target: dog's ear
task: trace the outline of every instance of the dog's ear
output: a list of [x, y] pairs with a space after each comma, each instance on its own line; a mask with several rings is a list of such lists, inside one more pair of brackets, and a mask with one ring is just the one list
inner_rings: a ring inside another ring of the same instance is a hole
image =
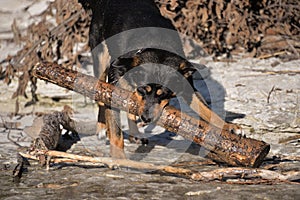
[[111, 62], [109, 69], [108, 67], [108, 81], [113, 84], [117, 84], [116, 83], [121, 77], [125, 75], [125, 73], [129, 71], [131, 69], [130, 62], [131, 64], [131, 59], [124, 58], [120, 58], [120, 57]]
[[129, 67], [132, 61], [132, 59], [130, 58], [126, 58], [120, 57], [116, 59], [111, 63], [112, 68], [113, 67], [118, 68], [125, 67]]
[[134, 55], [136, 56], [128, 57], [122, 56], [116, 59], [112, 62], [112, 66], [115, 67], [119, 68], [120, 67], [125, 67], [129, 69], [137, 66], [141, 64], [141, 61], [139, 56], [138, 55]]
[[178, 68], [178, 71], [186, 78], [191, 77], [196, 70], [191, 63], [187, 62], [188, 61], [185, 61], [181, 62]]

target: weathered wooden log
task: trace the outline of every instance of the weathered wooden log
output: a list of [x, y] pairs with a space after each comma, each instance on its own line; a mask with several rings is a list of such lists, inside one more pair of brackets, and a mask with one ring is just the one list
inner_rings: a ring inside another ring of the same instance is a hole
[[[258, 167], [270, 150], [270, 145], [265, 142], [237, 135], [210, 125], [204, 121], [196, 119], [182, 112], [171, 106], [167, 106], [163, 111], [157, 123], [171, 132], [177, 133], [185, 138], [198, 144], [210, 151], [209, 157], [219, 162], [224, 162], [230, 165], [235, 166]], [[38, 63], [33, 70], [33, 75], [40, 79], [45, 80], [65, 88], [72, 90], [88, 97], [94, 100], [131, 113], [131, 114], [140, 115], [140, 108], [144, 105], [143, 101], [131, 92], [100, 81], [94, 77], [83, 74], [76, 71], [64, 68], [58, 64], [50, 63]]]

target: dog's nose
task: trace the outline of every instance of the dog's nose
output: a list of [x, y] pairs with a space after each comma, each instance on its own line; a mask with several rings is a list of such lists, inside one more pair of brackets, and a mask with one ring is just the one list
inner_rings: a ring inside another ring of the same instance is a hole
[[148, 118], [144, 116], [141, 116], [142, 121], [146, 123], [147, 123], [151, 122], [151, 118]]

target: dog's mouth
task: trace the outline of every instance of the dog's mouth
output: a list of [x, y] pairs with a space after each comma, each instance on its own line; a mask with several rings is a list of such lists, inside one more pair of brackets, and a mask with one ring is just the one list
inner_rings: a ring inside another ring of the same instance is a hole
[[163, 110], [167, 104], [164, 105], [160, 104], [155, 104], [148, 108], [145, 108], [143, 113], [140, 117], [141, 119], [145, 124], [156, 123], [159, 119], [161, 115]]
[[148, 118], [142, 115], [141, 118], [141, 119], [144, 123], [145, 124], [151, 124], [149, 123], [154, 122], [154, 119]]

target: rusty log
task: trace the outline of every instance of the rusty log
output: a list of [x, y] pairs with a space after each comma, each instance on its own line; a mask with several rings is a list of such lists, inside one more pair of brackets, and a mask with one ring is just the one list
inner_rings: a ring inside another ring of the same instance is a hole
[[[211, 126], [204, 121], [196, 119], [186, 114], [171, 106], [167, 106], [163, 111], [159, 119], [157, 124], [165, 128], [169, 131], [176, 133], [181, 136], [202, 146], [210, 151], [208, 157], [219, 162], [223, 162], [233, 166], [259, 167], [263, 160], [270, 150], [270, 145], [265, 142], [245, 137], [231, 133], [226, 130], [220, 130], [219, 128]], [[131, 113], [132, 114], [139, 115], [139, 108], [142, 107], [144, 102], [131, 92], [100, 81], [94, 77], [83, 74], [73, 70], [67, 69], [55, 63], [38, 63], [33, 70], [33, 75], [40, 79], [45, 80], [60, 86], [79, 93], [88, 97], [94, 100]]]

